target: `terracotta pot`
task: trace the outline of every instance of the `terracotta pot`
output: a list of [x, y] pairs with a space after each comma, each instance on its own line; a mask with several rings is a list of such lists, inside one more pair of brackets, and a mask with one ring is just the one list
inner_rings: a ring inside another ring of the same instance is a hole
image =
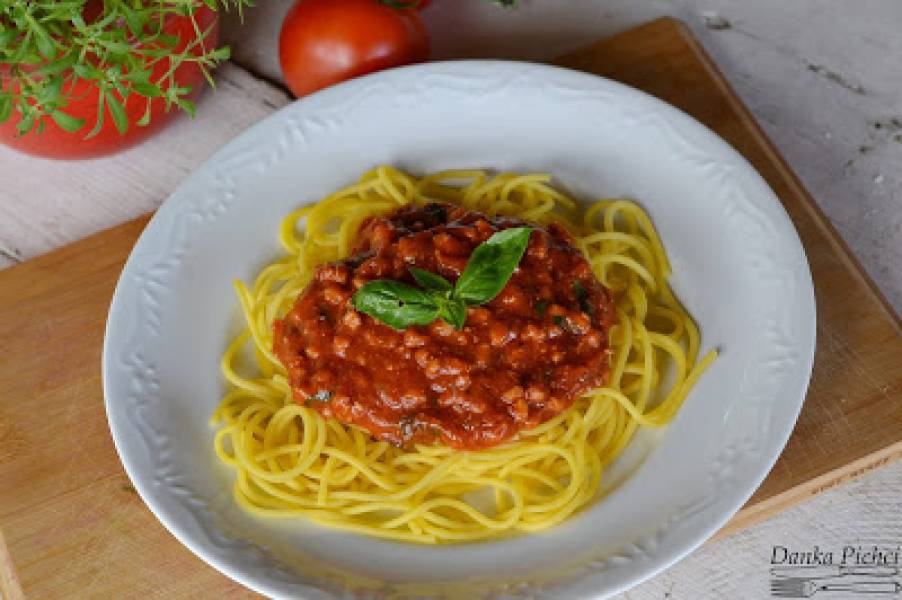
[[[98, 92], [92, 81], [80, 79], [63, 85], [71, 99], [63, 111], [77, 118], [85, 118], [86, 125], [74, 134], [63, 130], [49, 117], [44, 117], [45, 129], [39, 134], [33, 131], [22, 136], [17, 135], [16, 125], [22, 118], [16, 110], [6, 122], [0, 124], [0, 142], [22, 152], [43, 157], [70, 159], [90, 158], [110, 154], [133, 146], [158, 132], [181, 111], [174, 106], [166, 113], [164, 98], [149, 99], [132, 93], [123, 102], [129, 123], [128, 129], [123, 135], [118, 132], [107, 108], [102, 128], [97, 135], [89, 139], [84, 139], [97, 120]], [[164, 33], [180, 37], [175, 51], [180, 52], [197, 38], [190, 18], [182, 16], [170, 16], [164, 25]], [[196, 64], [188, 62], [179, 66], [173, 74], [177, 86], [191, 86], [193, 98], [203, 89], [205, 79]], [[202, 32], [214, 25], [203, 46], [210, 50], [218, 44], [218, 14], [204, 5], [193, 14]], [[156, 81], [169, 67], [168, 60], [161, 60], [152, 69], [152, 80]], [[148, 126], [135, 125], [145, 113], [148, 100], [151, 104], [151, 118]], [[3, 83], [3, 89], [9, 89], [12, 85], [7, 78]], [[199, 55], [204, 50], [199, 44], [193, 52]]]

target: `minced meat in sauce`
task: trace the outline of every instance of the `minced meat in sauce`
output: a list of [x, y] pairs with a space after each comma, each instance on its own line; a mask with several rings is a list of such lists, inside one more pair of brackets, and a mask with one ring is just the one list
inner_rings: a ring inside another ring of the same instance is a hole
[[488, 304], [468, 308], [465, 326], [460, 332], [442, 320], [400, 331], [354, 309], [350, 298], [364, 283], [376, 279], [393, 279], [415, 284], [408, 268], [416, 267], [440, 274], [453, 283], [459, 277], [475, 247], [502, 229], [526, 225], [520, 219], [493, 217], [445, 204], [404, 207], [389, 215], [367, 220], [360, 228], [358, 244], [349, 259], [320, 266], [285, 318], [275, 322], [275, 352], [286, 368], [296, 399], [330, 417], [365, 428], [375, 437], [399, 446], [440, 443], [459, 449], [479, 449], [496, 445], [559, 414], [589, 389], [605, 384], [609, 370], [608, 331], [614, 320], [612, 300], [565, 229], [557, 224], [533, 228], [526, 252], [504, 289]]

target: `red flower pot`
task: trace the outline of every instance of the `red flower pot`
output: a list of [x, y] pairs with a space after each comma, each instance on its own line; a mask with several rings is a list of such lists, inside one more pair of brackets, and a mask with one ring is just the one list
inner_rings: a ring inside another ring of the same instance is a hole
[[[85, 126], [73, 133], [63, 130], [48, 116], [43, 117], [44, 131], [40, 133], [33, 131], [21, 136], [17, 134], [16, 125], [21, 117], [17, 111], [5, 122], [0, 124], [0, 142], [22, 152], [38, 156], [67, 159], [89, 158], [110, 154], [135, 145], [159, 131], [180, 112], [175, 105], [166, 112], [164, 97], [150, 99], [131, 93], [123, 102], [129, 125], [126, 133], [120, 133], [109, 114], [105, 115], [103, 125], [98, 134], [88, 139], [84, 138], [96, 123], [98, 106], [98, 92], [92, 80], [79, 79], [68, 81], [63, 87], [70, 99], [63, 111], [73, 117], [85, 119]], [[218, 42], [218, 14], [202, 4], [193, 15], [202, 32], [212, 25], [212, 29], [202, 44], [197, 44], [190, 52], [200, 55], [215, 48]], [[178, 54], [196, 40], [196, 33], [190, 17], [174, 15], [167, 18], [163, 29], [165, 33], [179, 38], [179, 44], [171, 50]], [[191, 86], [193, 96], [198, 95], [204, 84], [204, 76], [195, 62], [184, 62], [174, 71], [174, 81], [177, 86]], [[169, 61], [165, 59], [157, 62], [152, 68], [152, 81], [157, 81], [170, 67]], [[144, 115], [150, 101], [150, 123], [144, 127], [136, 124]], [[14, 86], [4, 77], [3, 87]]]

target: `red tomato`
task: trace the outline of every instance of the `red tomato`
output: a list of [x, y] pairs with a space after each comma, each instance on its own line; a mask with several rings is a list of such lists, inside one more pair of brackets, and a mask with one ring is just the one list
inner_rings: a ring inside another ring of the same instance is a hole
[[357, 76], [383, 69], [426, 60], [429, 50], [428, 33], [416, 9], [394, 9], [379, 0], [297, 0], [287, 14], [282, 26], [279, 43], [280, 61], [285, 81], [295, 96], [300, 97], [332, 84]]
[[[145, 114], [147, 98], [134, 94], [129, 95], [124, 104], [130, 127], [123, 135], [119, 133], [109, 113], [105, 115], [103, 127], [97, 135], [89, 139], [84, 139], [96, 121], [98, 94], [93, 84], [88, 81], [79, 79], [70, 89], [72, 99], [63, 111], [77, 118], [84, 118], [87, 124], [74, 134], [61, 129], [50, 117], [45, 117], [45, 130], [39, 134], [33, 131], [21, 137], [17, 137], [15, 126], [19, 119], [17, 113], [0, 125], [0, 142], [23, 152], [43, 157], [78, 159], [106, 155], [132, 146], [146, 139], [161, 129], [180, 112], [176, 106], [166, 113], [164, 98], [151, 99], [151, 120], [148, 126], [141, 127], [134, 124]], [[180, 41], [175, 50], [180, 52], [197, 37], [189, 17], [175, 16], [168, 19], [164, 27], [165, 33], [178, 36]], [[174, 73], [175, 83], [180, 86], [191, 86], [195, 97], [203, 87], [204, 79], [200, 69], [193, 63], [182, 63]], [[202, 32], [212, 24], [216, 24], [203, 44], [208, 49], [216, 46], [218, 38], [218, 22], [217, 13], [202, 5], [194, 14]], [[157, 63], [152, 70], [154, 80], [163, 75], [170, 64], [165, 60]], [[200, 54], [203, 50], [199, 44], [193, 52]]]

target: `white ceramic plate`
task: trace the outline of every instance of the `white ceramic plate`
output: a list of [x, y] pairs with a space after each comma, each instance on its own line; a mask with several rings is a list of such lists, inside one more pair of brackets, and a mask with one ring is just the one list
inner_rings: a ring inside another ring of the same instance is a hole
[[[577, 72], [532, 64], [472, 61], [428, 64], [385, 72], [345, 83], [285, 107], [236, 138], [187, 179], [162, 206], [137, 243], [123, 271], [109, 313], [103, 358], [103, 378], [109, 424], [121, 459], [138, 492], [162, 523], [198, 556], [237, 581], [270, 596], [316, 598], [436, 595], [572, 598], [605, 597], [647, 578], [687, 554], [727, 521], [759, 485], [784, 446], [802, 404], [813, 362], [815, 305], [809, 269], [799, 239], [779, 201], [758, 174], [720, 138], [675, 108], [624, 85]], [[238, 329], [238, 311], [230, 280], [250, 280], [262, 265], [277, 255], [276, 228], [284, 214], [354, 181], [362, 172], [382, 162], [416, 173], [466, 167], [552, 172], [558, 183], [583, 199], [626, 195], [639, 200], [655, 220], [673, 264], [673, 287], [701, 326], [703, 350], [718, 346], [722, 355], [700, 381], [669, 428], [640, 434], [607, 481], [620, 484], [605, 498], [552, 531], [503, 541], [441, 547], [405, 545], [326, 530], [297, 520], [254, 518], [243, 513], [231, 499], [233, 473], [216, 462], [208, 419], [224, 390], [217, 364], [227, 341]]]

